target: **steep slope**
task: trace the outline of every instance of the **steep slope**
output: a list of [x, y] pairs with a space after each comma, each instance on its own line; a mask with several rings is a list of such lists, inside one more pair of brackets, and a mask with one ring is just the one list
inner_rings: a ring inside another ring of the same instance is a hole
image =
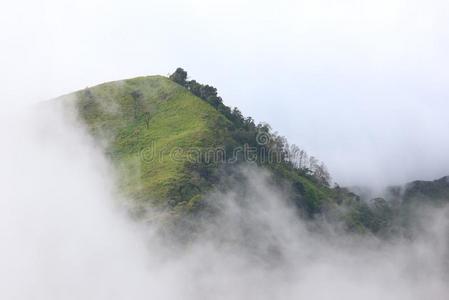
[[[321, 216], [343, 222], [348, 230], [359, 232], [369, 232], [381, 235], [399, 232], [408, 226], [410, 213], [418, 203], [447, 203], [449, 192], [448, 179], [444, 178], [431, 182], [413, 182], [403, 188], [392, 187], [388, 197], [362, 201], [359, 196], [344, 188], [330, 186], [329, 177], [324, 167], [313, 157], [299, 151], [299, 159], [296, 145], [291, 147], [284, 138], [272, 132], [268, 124], [255, 124], [252, 118], [242, 116], [238, 109], [225, 106], [214, 87], [200, 84], [193, 80], [187, 81], [187, 73], [179, 68], [171, 77], [151, 76], [106, 83], [85, 89], [60, 98], [74, 107], [80, 120], [100, 143], [118, 171], [120, 189], [130, 201], [132, 211], [138, 215], [148, 217], [175, 216], [178, 221], [187, 215], [193, 216], [210, 208], [205, 200], [208, 192], [217, 189], [224, 190], [233, 186], [228, 185], [243, 180], [236, 166], [251, 165], [268, 170], [272, 175], [272, 184], [288, 192], [289, 199], [298, 209], [298, 214], [310, 219]], [[159, 208], [157, 215], [147, 216], [146, 207]]]
[[[279, 184], [286, 185], [292, 190], [292, 200], [307, 215], [311, 216], [330, 206], [347, 199], [354, 199], [355, 195], [331, 188], [319, 182], [306, 171], [292, 167], [292, 163], [283, 157], [279, 162], [264, 161], [262, 155], [267, 149], [275, 154], [285, 155], [284, 142], [278, 136], [272, 135], [266, 125], [255, 125], [250, 118], [236, 120], [230, 109], [223, 105], [218, 107], [194, 95], [190, 90], [166, 77], [158, 76], [150, 76], [100, 84], [60, 98], [75, 106], [79, 119], [85, 124], [92, 135], [104, 146], [104, 150], [119, 171], [121, 189], [139, 210], [147, 204], [174, 212], [193, 212], [200, 207], [203, 196], [211, 189], [218, 186], [222, 173], [228, 173], [235, 164], [250, 163], [269, 168], [275, 175], [275, 181]], [[246, 149], [247, 145], [255, 148], [257, 160], [251, 159], [237, 150]], [[259, 133], [264, 134], [263, 138], [272, 139], [270, 145], [258, 142]]]
[[240, 177], [238, 165], [248, 164], [267, 169], [272, 175], [272, 183], [286, 191], [302, 216], [308, 218], [323, 216], [343, 222], [348, 230], [382, 235], [400, 232], [410, 225], [410, 216], [418, 204], [448, 203], [449, 199], [449, 182], [447, 177], [431, 182], [415, 181], [403, 187], [391, 187], [386, 197], [363, 201], [355, 194], [344, 188], [330, 186], [327, 171], [318, 161], [295, 146], [291, 147], [284, 138], [270, 131], [269, 125], [262, 123], [256, 125], [250, 117], [243, 117], [238, 109], [225, 106], [214, 87], [200, 84], [193, 80], [187, 81], [187, 72], [179, 68], [171, 77], [151, 76], [106, 83], [70, 94], [59, 99], [74, 107], [79, 119], [102, 146], [118, 171], [120, 189], [131, 201], [131, 210], [138, 215], [148, 217], [145, 209], [150, 205], [162, 212], [150, 217], [169, 216], [181, 217], [192, 216], [199, 212], [208, 211], [204, 196], [211, 190], [228, 188], [227, 182], [245, 181]]
[[137, 203], [151, 202], [161, 207], [191, 200], [207, 185], [194, 175], [187, 167], [197, 159], [193, 154], [206, 148], [221, 145], [226, 134], [217, 134], [220, 128], [225, 128], [228, 122], [224, 117], [208, 104], [194, 96], [184, 88], [164, 77], [158, 76], [149, 76], [102, 84], [64, 97], [75, 104], [81, 120], [87, 125], [88, 129], [105, 147], [105, 151], [119, 170], [122, 190]]

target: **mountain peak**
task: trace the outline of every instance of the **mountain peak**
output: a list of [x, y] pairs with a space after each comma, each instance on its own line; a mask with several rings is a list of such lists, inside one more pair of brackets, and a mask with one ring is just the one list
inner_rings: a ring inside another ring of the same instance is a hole
[[[330, 187], [330, 177], [324, 164], [295, 145], [290, 145], [285, 138], [272, 132], [270, 125], [263, 123], [256, 124], [251, 117], [244, 117], [236, 107], [232, 109], [224, 104], [215, 87], [198, 83], [194, 80], [187, 80], [187, 72], [179, 68], [169, 78], [161, 76], [147, 76], [105, 83], [84, 89], [62, 98], [75, 108], [80, 120], [86, 125], [88, 131], [104, 145], [104, 151], [118, 171], [120, 188], [131, 202], [134, 212], [145, 217], [147, 205], [155, 207], [164, 215], [180, 217], [201, 212], [208, 205], [206, 200], [208, 193], [223, 186], [227, 176], [234, 176], [238, 170], [237, 165], [251, 164], [267, 170], [273, 175], [273, 183], [289, 191], [289, 199], [305, 218], [314, 218], [318, 215], [329, 214], [344, 221], [350, 230], [380, 232], [388, 229], [393, 214], [384, 214], [397, 208], [380, 198], [366, 203], [346, 188]], [[415, 195], [434, 197], [449, 197], [449, 176], [433, 182], [414, 182], [407, 186], [404, 199], [411, 199]]]

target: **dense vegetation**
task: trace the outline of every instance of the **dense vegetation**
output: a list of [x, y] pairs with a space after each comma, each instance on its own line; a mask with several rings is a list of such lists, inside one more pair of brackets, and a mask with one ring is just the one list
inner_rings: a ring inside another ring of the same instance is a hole
[[202, 99], [214, 107], [230, 121], [232, 125], [230, 129], [232, 137], [237, 145], [248, 145], [248, 147], [255, 149], [254, 161], [262, 165], [280, 164], [287, 168], [300, 172], [300, 174], [329, 187], [331, 178], [324, 163], [320, 162], [313, 156], [309, 157], [307, 153], [295, 145], [290, 146], [285, 138], [271, 131], [271, 127], [266, 123], [260, 123], [256, 125], [252, 117], [244, 117], [238, 108], [234, 107], [233, 109], [223, 104], [222, 98], [217, 93], [217, 89], [209, 85], [204, 85], [199, 83], [194, 80], [187, 81], [187, 72], [179, 67], [170, 77], [170, 79], [185, 87], [195, 95]]
[[[268, 167], [278, 177], [285, 179], [289, 182], [295, 195], [294, 200], [310, 217], [321, 211], [327, 198], [335, 196], [330, 187], [330, 176], [325, 165], [313, 156], [309, 156], [306, 152], [295, 145], [290, 145], [285, 138], [271, 131], [271, 127], [265, 123], [255, 124], [253, 117], [244, 117], [238, 108], [230, 108], [224, 104], [215, 87], [199, 83], [194, 80], [187, 80], [188, 76], [187, 72], [179, 67], [169, 78], [187, 89], [193, 94], [208, 103], [229, 120], [228, 133], [231, 138], [226, 140], [224, 145], [226, 154], [232, 153], [237, 155], [231, 155], [233, 162], [254, 162], [261, 166]], [[199, 164], [197, 168], [206, 168], [205, 164]], [[235, 149], [242, 149], [237, 154]], [[225, 163], [230, 163], [228, 158]]]

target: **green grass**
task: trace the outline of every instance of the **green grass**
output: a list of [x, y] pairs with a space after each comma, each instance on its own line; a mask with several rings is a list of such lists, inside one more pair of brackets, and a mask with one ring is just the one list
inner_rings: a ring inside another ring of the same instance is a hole
[[[207, 172], [217, 170], [216, 165], [198, 164], [200, 170], [196, 170], [189, 153], [194, 150], [204, 153], [211, 148], [229, 146], [242, 146], [232, 136], [230, 129], [233, 125], [222, 113], [205, 101], [193, 95], [190, 91], [165, 77], [159, 76], [149, 76], [107, 83], [75, 92], [75, 104], [80, 118], [94, 137], [105, 146], [105, 151], [118, 170], [120, 190], [139, 207], [150, 203], [163, 209], [168, 207], [173, 212], [192, 211], [201, 206], [202, 195], [214, 186], [217, 181]], [[281, 164], [268, 165], [275, 175], [296, 187], [296, 198], [301, 207], [310, 215], [320, 213], [323, 207], [332, 205], [335, 194], [333, 190], [296, 171]], [[176, 160], [172, 155], [176, 152]]]
[[[190, 182], [192, 175], [187, 167], [189, 162], [188, 156], [190, 149], [203, 149], [208, 147], [221, 145], [222, 137], [214, 133], [214, 126], [227, 122], [219, 112], [207, 103], [193, 95], [184, 88], [162, 76], [149, 76], [114, 82], [106, 83], [84, 90], [76, 92], [76, 105], [79, 112], [79, 116], [87, 125], [92, 134], [99, 139], [107, 140], [106, 152], [118, 168], [121, 177], [120, 184], [122, 189], [126, 194], [139, 202], [151, 201], [162, 206], [166, 204], [168, 199], [186, 200], [179, 189]], [[137, 102], [132, 94], [137, 90], [140, 94]], [[171, 156], [177, 148], [176, 159]]]
[[[131, 202], [137, 213], [149, 203], [166, 211], [172, 216], [181, 216], [185, 213], [193, 213], [204, 207], [203, 195], [219, 183], [219, 163], [210, 164], [203, 162], [196, 164], [192, 163], [191, 151], [205, 153], [212, 148], [240, 147], [249, 142], [237, 134], [235, 120], [231, 123], [231, 119], [204, 100], [197, 97], [185, 88], [163, 76], [150, 76], [106, 83], [79, 91], [58, 99], [71, 102], [75, 106], [78, 116], [90, 132], [103, 147], [105, 152], [118, 171], [120, 189]], [[295, 169], [285, 162], [261, 165], [271, 171], [279, 184], [291, 186], [292, 200], [310, 217], [333, 211], [329, 216], [337, 215], [351, 231], [381, 233], [390, 231], [401, 206], [397, 208], [379, 201], [373, 205], [361, 202], [358, 196], [344, 189], [330, 187], [321, 183], [308, 173]], [[404, 203], [412, 202], [414, 198], [447, 201], [449, 197], [449, 185], [446, 177], [432, 182], [415, 182], [409, 185], [404, 194]]]

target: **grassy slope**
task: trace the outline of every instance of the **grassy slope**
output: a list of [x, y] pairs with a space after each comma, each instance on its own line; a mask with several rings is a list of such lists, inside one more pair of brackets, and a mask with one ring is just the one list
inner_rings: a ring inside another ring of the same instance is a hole
[[[172, 208], [171, 212], [190, 212], [200, 203], [201, 197], [215, 182], [206, 180], [193, 168], [188, 152], [196, 149], [200, 151], [223, 145], [241, 146], [232, 137], [229, 130], [232, 126], [231, 122], [215, 108], [203, 100], [195, 96], [183, 87], [163, 76], [150, 76], [106, 83], [71, 94], [62, 98], [75, 104], [80, 118], [95, 137], [105, 145], [105, 151], [119, 170], [121, 188], [137, 206], [150, 202], [162, 208]], [[361, 232], [370, 231], [375, 233], [391, 230], [397, 217], [403, 209], [401, 205], [394, 207], [381, 200], [369, 205], [345, 189], [331, 188], [318, 183], [309, 176], [282, 166], [274, 164], [269, 167], [279, 182], [285, 182], [292, 187], [293, 200], [310, 216], [326, 211], [336, 212], [345, 222], [349, 229]], [[407, 203], [416, 198], [449, 199], [448, 179], [444, 178], [433, 182], [415, 182], [408, 185], [402, 199]], [[184, 150], [176, 152], [176, 159], [169, 155], [176, 149]]]
[[[170, 207], [178, 211], [188, 211], [196, 206], [203, 193], [212, 187], [212, 183], [206, 180], [193, 171], [186, 149], [203, 149], [235, 143], [229, 134], [230, 121], [208, 103], [190, 93], [187, 89], [162, 76], [149, 76], [102, 84], [74, 93], [79, 116], [96, 138], [105, 141], [105, 150], [120, 171], [122, 176], [120, 183], [123, 191], [138, 204], [150, 202], [162, 208]], [[274, 165], [270, 167], [276, 176], [295, 187], [295, 201], [310, 215], [320, 212], [323, 207], [333, 207], [339, 202], [353, 199], [353, 195], [318, 184], [309, 178], [291, 170]], [[174, 149], [181, 149], [185, 151], [177, 152], [177, 160], [170, 156]]]
[[[182, 200], [185, 192], [182, 188], [191, 184], [192, 176], [187, 167], [189, 160], [187, 151], [176, 152], [176, 160], [172, 156], [174, 149], [202, 149], [219, 145], [223, 137], [215, 133], [216, 126], [225, 126], [228, 121], [211, 106], [190, 93], [184, 88], [162, 76], [150, 76], [137, 78], [116, 82], [106, 83], [84, 90], [75, 93], [77, 97], [76, 104], [80, 113], [80, 117], [87, 125], [94, 136], [108, 141], [106, 151], [120, 170], [123, 176], [121, 182], [123, 190], [131, 197], [139, 202], [151, 201], [164, 207], [167, 199]], [[187, 196], [194, 197], [200, 190], [196, 189]], [[140, 94], [137, 101], [133, 94], [137, 90]]]

